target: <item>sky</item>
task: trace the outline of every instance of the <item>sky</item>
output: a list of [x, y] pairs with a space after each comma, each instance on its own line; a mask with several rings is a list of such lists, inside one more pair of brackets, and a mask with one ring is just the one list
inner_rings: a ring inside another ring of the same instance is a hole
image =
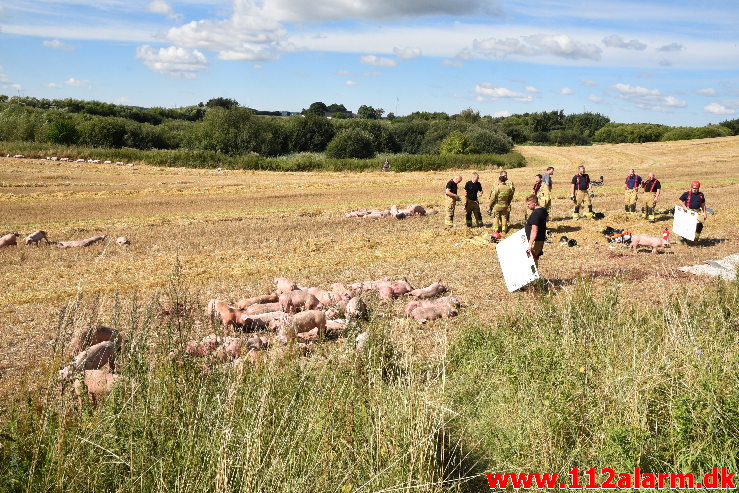
[[0, 0], [0, 94], [52, 98], [76, 98], [147, 107], [174, 107], [192, 105], [216, 97], [235, 98], [241, 105], [263, 110], [299, 111], [317, 101], [343, 104], [355, 113], [360, 105], [369, 105], [401, 116], [416, 111], [441, 111], [454, 114], [468, 108], [493, 116], [562, 109], [567, 113], [598, 112], [617, 122], [642, 122], [697, 126], [739, 118], [739, 3], [735, 0], [588, 0]]

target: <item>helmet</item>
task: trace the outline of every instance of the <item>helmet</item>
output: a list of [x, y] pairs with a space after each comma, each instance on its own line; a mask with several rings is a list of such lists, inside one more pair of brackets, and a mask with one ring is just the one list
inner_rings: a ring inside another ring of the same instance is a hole
[[567, 243], [569, 239], [567, 238], [569, 237], [563, 236], [560, 239], [560, 243]]
[[570, 239], [567, 243], [569, 247], [573, 247], [577, 246], [577, 241], [574, 239]]
[[491, 233], [491, 238], [497, 240], [501, 239], [501, 233], [496, 231], [496, 232]]
[[700, 181], [696, 180], [694, 180], [691, 184], [691, 188], [700, 188]]

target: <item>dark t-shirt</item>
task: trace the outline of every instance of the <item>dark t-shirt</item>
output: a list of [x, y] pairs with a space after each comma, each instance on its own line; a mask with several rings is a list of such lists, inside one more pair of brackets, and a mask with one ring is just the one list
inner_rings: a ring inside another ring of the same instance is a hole
[[533, 210], [529, 216], [525, 228], [525, 232], [530, 241], [531, 229], [532, 225], [537, 225], [538, 227], [537, 235], [534, 241], [546, 241], [546, 224], [548, 216], [548, 211], [542, 207]]
[[632, 176], [627, 176], [625, 182], [626, 185], [628, 189], [635, 189], [639, 187], [642, 183], [642, 179], [639, 175], [636, 175]]
[[446, 187], [449, 191], [455, 194], [459, 193], [458, 192], [458, 184], [456, 183], [452, 180], [451, 180], [447, 183]]
[[655, 179], [651, 180], [648, 180], [643, 183], [644, 190], [647, 192], [655, 192], [660, 189], [661, 189], [661, 184], [659, 180]]
[[574, 176], [571, 183], [576, 186], [575, 189], [584, 191], [588, 190], [590, 183], [590, 179], [588, 173], [581, 175], [578, 174]]
[[477, 194], [483, 192], [482, 187], [480, 182], [474, 182], [470, 180], [465, 185], [465, 189], [468, 199], [476, 201], [477, 199]]
[[693, 193], [685, 192], [680, 196], [679, 200], [684, 203], [690, 199], [687, 205], [689, 209], [702, 209], [702, 205], [706, 202], [704, 196], [702, 192]]

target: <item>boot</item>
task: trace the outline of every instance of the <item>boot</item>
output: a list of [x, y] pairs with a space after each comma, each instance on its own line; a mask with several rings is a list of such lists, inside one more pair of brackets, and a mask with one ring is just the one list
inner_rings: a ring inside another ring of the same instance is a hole
[[631, 207], [630, 208], [632, 213], [636, 213], [636, 204], [631, 204]]
[[592, 206], [588, 206], [588, 212], [583, 215], [588, 218], [593, 218], [594, 215], [592, 210]]
[[650, 223], [654, 223], [655, 221], [654, 209], [648, 207], [647, 210], [647, 218]]
[[626, 213], [632, 212], [631, 211], [631, 210], [629, 205], [625, 205], [624, 208]]

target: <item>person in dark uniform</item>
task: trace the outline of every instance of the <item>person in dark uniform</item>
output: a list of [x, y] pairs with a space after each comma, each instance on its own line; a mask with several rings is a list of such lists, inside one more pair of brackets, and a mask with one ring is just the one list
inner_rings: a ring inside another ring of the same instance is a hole
[[700, 187], [700, 182], [696, 180], [691, 183], [691, 187], [689, 191], [685, 192], [679, 197], [680, 205], [681, 206], [698, 213], [698, 223], [696, 228], [695, 239], [696, 243], [700, 238], [700, 236], [703, 229], [703, 224], [707, 217], [706, 207], [704, 194], [699, 191]]
[[572, 184], [570, 199], [575, 203], [573, 215], [573, 219], [580, 219], [580, 208], [584, 206], [588, 207], [588, 212], [583, 213], [583, 217], [593, 218], [593, 215], [591, 199], [593, 195], [591, 182], [589, 176], [585, 171], [585, 167], [581, 165], [578, 168], [578, 173], [573, 177], [571, 182]]
[[388, 159], [386, 159], [382, 167], [382, 171], [384, 172], [388, 172], [390, 169], [390, 164]]
[[527, 251], [533, 258], [538, 270], [538, 260], [542, 253], [544, 243], [546, 239], [546, 227], [548, 216], [548, 211], [543, 207], [539, 203], [537, 195], [533, 194], [526, 198], [526, 208], [530, 211], [525, 228], [529, 244]]
[[445, 218], [445, 226], [450, 229], [453, 225], [456, 203], [462, 199], [458, 194], [458, 183], [462, 180], [462, 176], [456, 175], [446, 184], [445, 194], [448, 199], [447, 210], [447, 214]]
[[478, 195], [483, 193], [482, 185], [479, 182], [479, 173], [473, 172], [470, 180], [465, 185], [466, 198], [465, 209], [466, 214], [465, 218], [467, 227], [472, 227], [472, 216], [474, 213], [477, 227], [483, 227], [482, 217], [479, 205]]

